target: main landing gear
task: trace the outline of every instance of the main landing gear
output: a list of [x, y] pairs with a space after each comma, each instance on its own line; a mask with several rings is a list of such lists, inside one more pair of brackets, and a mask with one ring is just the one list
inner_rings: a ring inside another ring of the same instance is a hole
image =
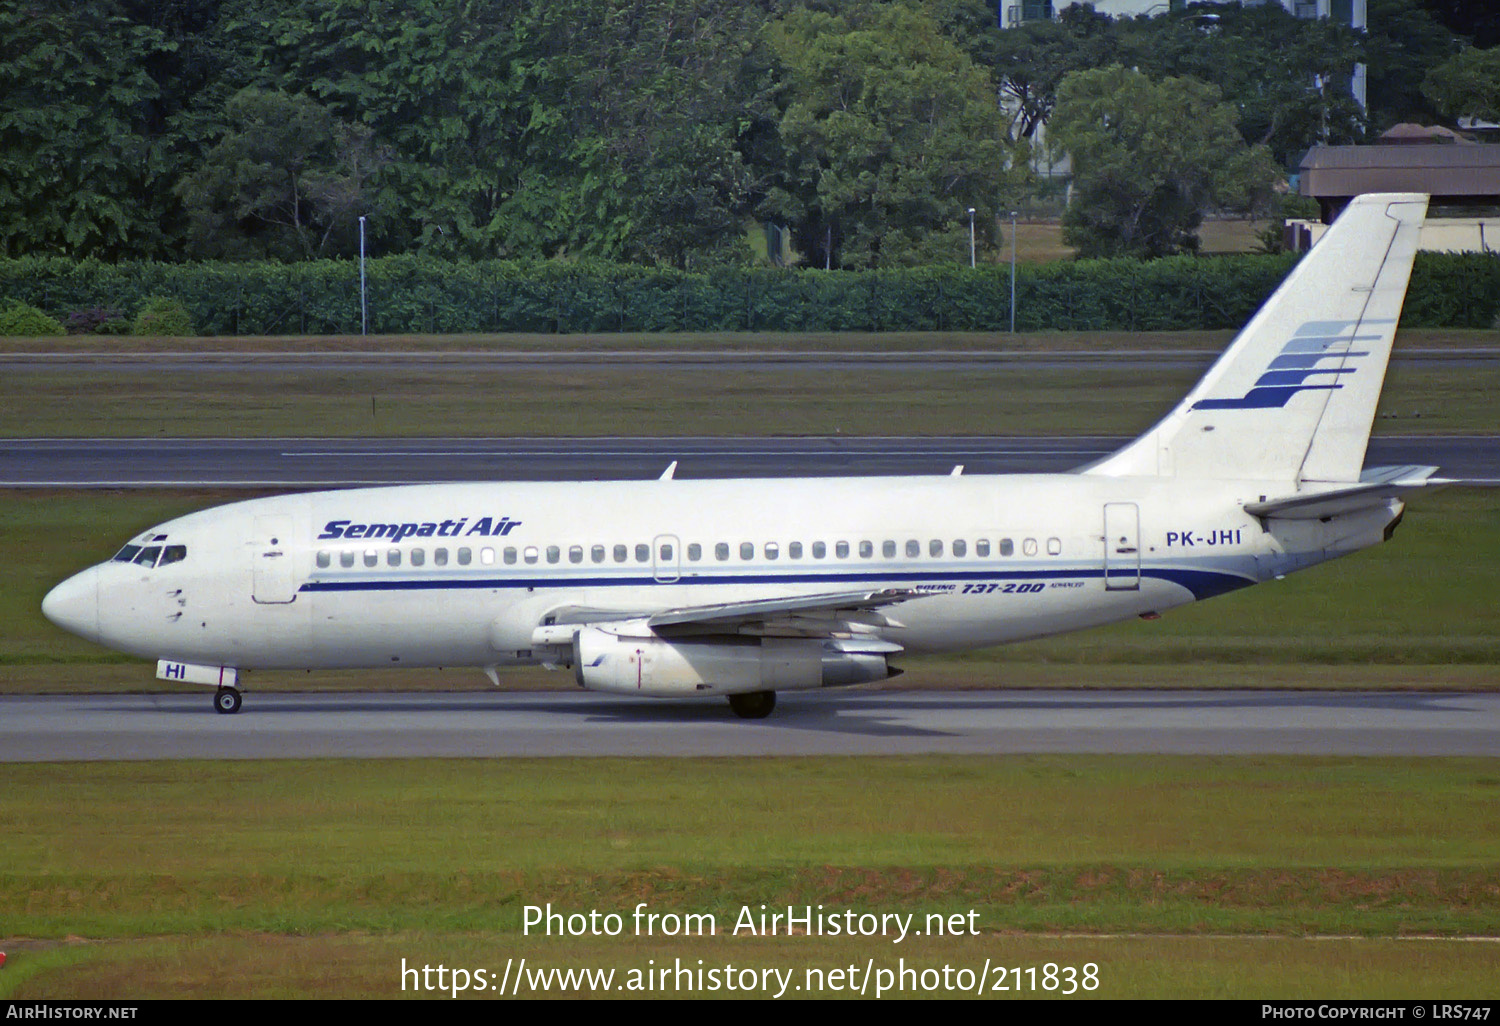
[[241, 695], [239, 689], [232, 687], [218, 687], [214, 699], [215, 710], [221, 714], [233, 714], [238, 712], [241, 706]]
[[776, 695], [774, 691], [760, 691], [728, 695], [728, 700], [733, 712], [741, 718], [758, 719], [768, 717], [776, 705]]

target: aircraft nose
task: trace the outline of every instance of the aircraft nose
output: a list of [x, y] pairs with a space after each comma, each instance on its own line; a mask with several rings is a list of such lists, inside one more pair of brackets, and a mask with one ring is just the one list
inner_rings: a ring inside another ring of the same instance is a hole
[[54, 624], [84, 638], [97, 641], [100, 633], [99, 620], [99, 569], [95, 566], [69, 578], [54, 587], [43, 599], [42, 612]]

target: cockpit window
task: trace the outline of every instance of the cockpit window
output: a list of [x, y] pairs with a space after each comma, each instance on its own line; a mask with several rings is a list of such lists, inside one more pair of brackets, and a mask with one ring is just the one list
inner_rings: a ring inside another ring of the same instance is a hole
[[154, 566], [161, 552], [161, 546], [148, 546], [141, 549], [132, 561], [136, 564], [148, 567]]
[[127, 544], [113, 557], [113, 561], [118, 561], [127, 563], [132, 562], [141, 550], [141, 546]]
[[181, 561], [186, 558], [186, 546], [182, 545], [171, 545], [165, 547], [158, 563], [158, 567]]

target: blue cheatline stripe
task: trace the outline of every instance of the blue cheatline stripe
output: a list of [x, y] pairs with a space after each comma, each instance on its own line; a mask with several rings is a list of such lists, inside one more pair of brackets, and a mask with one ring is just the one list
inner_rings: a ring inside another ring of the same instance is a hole
[[[398, 591], [610, 587], [799, 584], [803, 583], [836, 584], [861, 583], [876, 586], [898, 582], [953, 583], [1002, 580], [1052, 580], [1105, 577], [1105, 571], [1098, 567], [1051, 570], [1008, 570], [915, 572], [911, 571], [832, 573], [720, 574], [685, 577], [663, 582], [651, 577], [613, 577], [437, 578], [378, 580], [314, 580], [301, 585], [301, 592]], [[1143, 567], [1140, 577], [1164, 580], [1187, 588], [1199, 600], [1257, 583], [1253, 578], [1222, 570]], [[1134, 576], [1131, 572], [1110, 569], [1109, 580]]]

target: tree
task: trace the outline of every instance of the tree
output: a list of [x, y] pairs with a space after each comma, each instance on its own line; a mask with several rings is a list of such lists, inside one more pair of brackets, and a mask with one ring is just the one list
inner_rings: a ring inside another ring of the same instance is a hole
[[1500, 49], [1485, 50], [1468, 48], [1431, 70], [1423, 83], [1424, 94], [1444, 113], [1454, 119], [1465, 116], [1472, 116], [1493, 122], [1500, 121]]
[[143, 66], [168, 45], [157, 30], [131, 23], [111, 0], [85, 0], [68, 4], [45, 4], [23, 0], [0, 0], [0, 252], [8, 256], [46, 253], [82, 257], [162, 256], [166, 245], [151, 200], [165, 192], [170, 164], [164, 143], [144, 132], [140, 113], [160, 92]]
[[1236, 3], [1201, 3], [1177, 13], [1125, 22], [1120, 26], [1122, 64], [1136, 68], [1154, 79], [1189, 76], [1216, 86], [1235, 110], [1236, 124], [1245, 143], [1266, 145], [1280, 165], [1292, 165], [1314, 142], [1353, 143], [1362, 137], [1364, 116], [1350, 89], [1355, 68], [1360, 59], [1361, 35], [1333, 18], [1299, 18], [1276, 3], [1249, 7]]
[[1400, 122], [1431, 123], [1437, 119], [1438, 111], [1422, 89], [1428, 70], [1454, 56], [1461, 47], [1460, 41], [1412, 0], [1368, 0], [1368, 29], [1363, 49], [1368, 72], [1369, 133], [1375, 136]]
[[548, 6], [548, 20], [577, 38], [550, 61], [551, 99], [568, 130], [561, 162], [517, 191], [515, 208], [547, 210], [562, 236], [538, 241], [555, 251], [674, 265], [749, 259], [744, 230], [760, 182], [745, 155], [756, 138], [774, 130], [769, 58], [758, 44], [764, 13], [737, 0], [573, 0]]
[[193, 223], [193, 249], [200, 255], [212, 257], [247, 257], [308, 258], [352, 251], [358, 215], [366, 210], [366, 185], [377, 164], [369, 129], [339, 120], [313, 99], [249, 86], [234, 95], [226, 106], [227, 134], [206, 155], [200, 167], [182, 180], [178, 188]]
[[1500, 11], [1492, 0], [1421, 0], [1421, 6], [1436, 20], [1453, 33], [1470, 38], [1476, 47], [1489, 48], [1500, 44]]
[[994, 225], [994, 198], [1005, 174], [1002, 124], [987, 78], [924, 12], [901, 3], [862, 3], [841, 6], [838, 14], [796, 9], [768, 27], [770, 39], [781, 64], [785, 99], [779, 130], [789, 166], [765, 203], [766, 214], [793, 225], [800, 249], [846, 267], [893, 266], [967, 254], [968, 207], [977, 208], [979, 229]]
[[498, 256], [494, 218], [510, 187], [523, 174], [528, 154], [527, 122], [534, 120], [544, 135], [552, 123], [544, 91], [534, 101], [528, 94], [532, 71], [519, 42], [538, 22], [537, 5], [476, 0], [415, 0], [394, 6], [385, 0], [248, 0], [231, 31], [253, 49], [263, 80], [286, 94], [310, 96], [343, 123], [367, 127], [375, 144], [389, 151], [390, 162], [371, 189], [372, 202], [383, 214], [376, 237], [383, 252], [423, 248], [440, 255]]
[[1031, 140], [1051, 115], [1057, 100], [1057, 89], [1065, 76], [1075, 71], [1105, 66], [1118, 60], [1120, 42], [1114, 21], [1088, 4], [1066, 7], [1057, 20], [1032, 21], [994, 35], [982, 55], [994, 70], [1000, 94], [1011, 112], [1010, 137], [1017, 140]]
[[251, 0], [257, 11], [242, 20], [240, 32], [259, 41], [262, 59], [285, 91], [314, 95], [339, 119], [368, 126], [391, 158], [373, 189], [387, 216], [380, 235], [389, 249], [420, 248], [439, 255], [540, 257], [585, 256], [678, 264], [732, 247], [751, 206], [751, 177], [739, 151], [758, 122], [755, 46], [763, 11], [734, 0], [554, 0], [546, 4], [482, 0], [412, 0], [393, 18], [388, 0]]
[[1071, 155], [1074, 168], [1074, 194], [1064, 218], [1064, 238], [1084, 256], [1128, 255], [1154, 257], [1197, 248], [1196, 229], [1207, 204], [1244, 209], [1269, 189], [1278, 172], [1264, 147], [1247, 147], [1235, 129], [1233, 108], [1223, 103], [1217, 88], [1190, 78], [1169, 78], [1155, 84], [1142, 73], [1117, 66], [1071, 74], [1063, 81], [1051, 127], [1054, 141]]

